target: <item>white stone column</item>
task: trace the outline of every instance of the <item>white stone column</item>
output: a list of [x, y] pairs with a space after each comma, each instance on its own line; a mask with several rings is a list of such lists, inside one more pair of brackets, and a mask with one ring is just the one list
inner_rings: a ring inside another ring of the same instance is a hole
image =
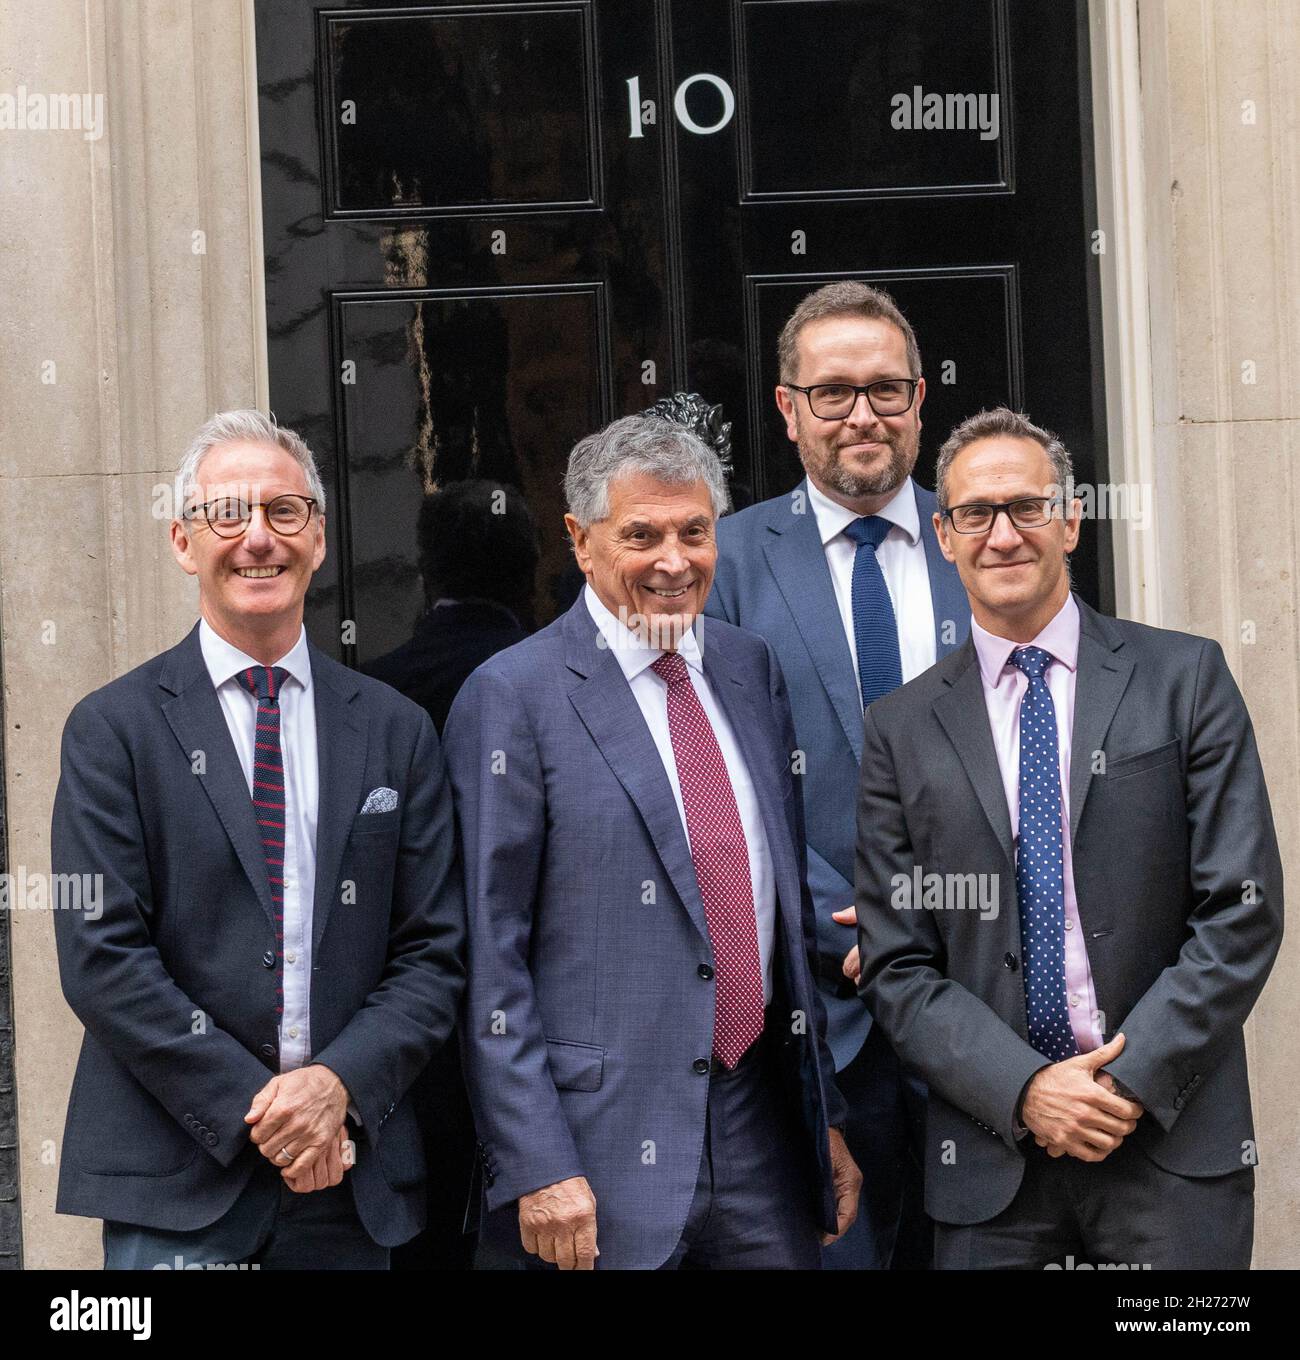
[[[1144, 482], [1155, 490], [1156, 522], [1151, 539], [1128, 527], [1117, 530], [1117, 590], [1122, 615], [1219, 639], [1248, 704], [1260, 746], [1291, 895], [1300, 881], [1300, 629], [1297, 622], [1297, 545], [1300, 533], [1300, 157], [1300, 7], [1288, 0], [1093, 0], [1093, 46], [1120, 43], [1121, 57], [1094, 68], [1101, 204], [1112, 203], [1111, 232], [1130, 252], [1106, 286], [1112, 480]], [[1300, 942], [1292, 931], [1246, 1029], [1259, 1149], [1255, 1265], [1293, 1268], [1300, 1263], [1300, 1128], [1294, 1115], [1300, 1091], [1293, 1041], [1300, 1023]], [[1112, 340], [1111, 327], [1122, 312], [1130, 331]], [[1136, 82], [1121, 77], [1141, 53]]]
[[[0, 0], [0, 92], [103, 96], [103, 136], [88, 140], [81, 130], [0, 130], [0, 240], [5, 300], [0, 325], [0, 584], [10, 865], [47, 872], [49, 824], [63, 721], [79, 697], [178, 640], [196, 617], [192, 583], [171, 560], [166, 521], [153, 516], [154, 486], [169, 482], [187, 438], [214, 409], [266, 403], [264, 310], [251, 0]], [[12, 917], [25, 1264], [30, 1267], [98, 1265], [98, 1222], [54, 1216], [54, 1199], [64, 1114], [81, 1029], [60, 993], [49, 912], [14, 911]]]

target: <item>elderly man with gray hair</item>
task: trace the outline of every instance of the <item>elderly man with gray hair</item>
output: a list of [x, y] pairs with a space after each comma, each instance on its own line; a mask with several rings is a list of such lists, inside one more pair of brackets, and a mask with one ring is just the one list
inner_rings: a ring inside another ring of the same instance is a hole
[[319, 652], [303, 631], [303, 597], [325, 554], [324, 493], [311, 453], [299, 436], [253, 410], [220, 413], [201, 427], [182, 461], [170, 544], [180, 568], [197, 578], [199, 619], [181, 642], [80, 701], [66, 722], [50, 852], [56, 872], [97, 876], [103, 884], [103, 914], [54, 913], [64, 996], [86, 1027], [60, 1161], [58, 1211], [104, 1219], [105, 1268], [388, 1268], [389, 1251], [423, 1226], [423, 1155], [408, 1087], [452, 1029], [463, 989], [464, 910], [450, 797], [433, 723], [418, 705]]
[[856, 1211], [860, 1178], [838, 1129], [845, 1115], [824, 1038], [824, 1014], [809, 965], [814, 933], [805, 873], [799, 767], [787, 694], [773, 650], [756, 635], [701, 617], [716, 567], [715, 523], [728, 501], [718, 459], [691, 431], [656, 417], [630, 416], [579, 442], [568, 461], [566, 525], [587, 586], [570, 610], [543, 630], [480, 666], [458, 695], [444, 734], [465, 856], [471, 970], [464, 1027], [467, 1079], [483, 1151], [484, 1241], [527, 1262], [572, 1268], [817, 1268], [821, 1235], [844, 1232]]

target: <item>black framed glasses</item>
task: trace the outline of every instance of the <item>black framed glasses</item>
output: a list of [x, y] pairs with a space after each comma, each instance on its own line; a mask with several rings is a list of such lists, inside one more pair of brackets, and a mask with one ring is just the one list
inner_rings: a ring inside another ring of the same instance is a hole
[[859, 394], [865, 394], [871, 410], [878, 416], [897, 416], [911, 408], [920, 379], [910, 378], [892, 378], [879, 380], [866, 385], [857, 385], [842, 383], [826, 383], [807, 386], [784, 384], [788, 389], [804, 393], [807, 397], [812, 415], [825, 420], [843, 419], [848, 416], [856, 404]]
[[1005, 513], [1016, 529], [1031, 529], [1045, 526], [1051, 521], [1055, 507], [1060, 503], [1057, 497], [1023, 497], [1003, 503], [968, 503], [952, 507], [944, 512], [955, 531], [965, 534], [985, 533], [992, 529], [999, 514]]
[[293, 536], [305, 528], [317, 503], [315, 499], [293, 493], [284, 493], [264, 502], [250, 502], [237, 497], [223, 497], [191, 507], [185, 514], [186, 519], [195, 519], [200, 512], [211, 530], [219, 536], [227, 538], [237, 537], [246, 531], [254, 509], [260, 507], [268, 527], [281, 536]]

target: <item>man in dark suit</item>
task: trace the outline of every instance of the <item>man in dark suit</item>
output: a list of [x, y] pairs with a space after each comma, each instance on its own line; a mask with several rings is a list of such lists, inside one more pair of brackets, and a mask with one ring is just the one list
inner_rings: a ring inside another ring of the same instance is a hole
[[325, 552], [323, 488], [306, 444], [256, 411], [218, 414], [195, 436], [176, 481], [181, 505], [170, 532], [177, 561], [199, 581], [200, 622], [181, 643], [82, 700], [67, 719], [51, 837], [54, 872], [92, 877], [102, 885], [99, 916], [57, 912], [56, 933], [64, 993], [86, 1030], [66, 1120], [58, 1211], [103, 1218], [106, 1268], [251, 1263], [267, 1268], [386, 1268], [390, 1249], [419, 1231], [424, 1213], [422, 1150], [406, 1088], [451, 1030], [463, 989], [464, 914], [449, 792], [432, 723], [414, 703], [332, 661], [305, 640], [303, 595]]
[[935, 496], [913, 482], [925, 388], [917, 342], [909, 324], [887, 293], [846, 280], [817, 289], [800, 303], [781, 332], [776, 399], [807, 475], [794, 492], [768, 500], [720, 521], [718, 572], [706, 613], [762, 634], [777, 650], [787, 682], [804, 770], [809, 872], [818, 939], [818, 981], [828, 1013], [828, 1037], [849, 1111], [846, 1136], [852, 1155], [865, 1170], [862, 1205], [854, 1228], [824, 1252], [827, 1267], [848, 1269], [925, 1268], [930, 1262], [930, 1231], [921, 1204], [924, 1087], [906, 1074], [856, 992], [857, 956], [852, 881], [854, 817], [843, 790], [854, 786], [860, 762], [863, 706], [918, 675], [966, 639], [970, 609], [956, 571], [940, 552], [932, 523]]
[[1282, 874], [1264, 779], [1248, 713], [1216, 642], [1100, 616], [1070, 593], [1067, 559], [1078, 540], [1082, 502], [1063, 498], [1073, 481], [1069, 456], [1055, 436], [1002, 408], [973, 417], [955, 430], [939, 455], [937, 531], [972, 600], [972, 638], [963, 648], [868, 710], [859, 796], [857, 887], [863, 994], [900, 1053], [930, 1084], [926, 1187], [939, 1267], [1071, 1268], [1078, 1264], [1163, 1268], [1246, 1268], [1251, 1258], [1255, 1149], [1242, 1027], [1269, 974], [1282, 934]]
[[817, 1267], [820, 1232], [842, 1232], [855, 1213], [860, 1179], [837, 1127], [844, 1117], [824, 1040], [824, 1015], [809, 968], [813, 923], [804, 878], [800, 797], [790, 761], [795, 742], [784, 684], [770, 645], [723, 622], [696, 627], [715, 570], [714, 524], [727, 499], [719, 462], [693, 433], [660, 419], [630, 416], [579, 442], [568, 463], [566, 522], [587, 586], [566, 615], [478, 669], [460, 692], [444, 734], [465, 856], [470, 932], [470, 976], [464, 1024], [467, 1078], [484, 1156], [487, 1243], [566, 1268], [710, 1267]]

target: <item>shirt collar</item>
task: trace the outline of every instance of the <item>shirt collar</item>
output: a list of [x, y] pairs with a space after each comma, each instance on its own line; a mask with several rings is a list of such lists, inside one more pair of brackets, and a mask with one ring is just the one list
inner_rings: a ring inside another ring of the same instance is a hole
[[[215, 688], [220, 688], [242, 670], [259, 667], [263, 664], [248, 656], [223, 638], [204, 619], [199, 622], [199, 639], [204, 661]], [[285, 668], [291, 678], [297, 680], [304, 690], [310, 689], [311, 677], [310, 655], [304, 626], [293, 648], [273, 664]]]
[[[812, 506], [823, 547], [843, 531], [852, 522], [861, 517], [857, 512], [838, 503], [819, 490], [809, 478], [805, 478], [809, 499]], [[888, 503], [875, 513], [903, 530], [912, 546], [916, 546], [920, 536], [920, 522], [913, 480], [908, 476]]]
[[[586, 606], [606, 645], [616, 658], [626, 678], [630, 682], [664, 654], [664, 649], [652, 646], [611, 612], [600, 599], [588, 582], [583, 589]], [[703, 670], [699, 645], [693, 625], [679, 640], [677, 652], [691, 668], [702, 674]]]
[[1029, 644], [1021, 644], [989, 632], [972, 616], [971, 635], [977, 654], [984, 684], [991, 689], [996, 689], [1008, 666], [1011, 653], [1020, 645], [1033, 645], [1045, 650], [1071, 671], [1076, 670], [1081, 623], [1079, 609], [1071, 592], [1059, 611]]

